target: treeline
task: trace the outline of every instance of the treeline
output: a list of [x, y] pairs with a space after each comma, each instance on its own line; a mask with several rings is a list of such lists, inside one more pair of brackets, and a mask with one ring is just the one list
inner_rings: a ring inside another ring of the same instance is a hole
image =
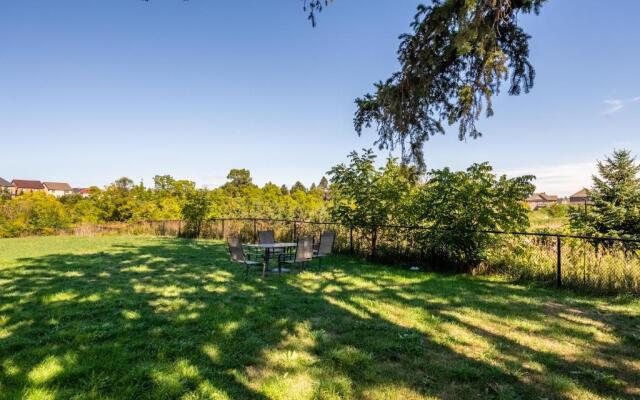
[[[182, 220], [186, 222], [183, 234], [195, 237], [200, 235], [205, 222], [211, 218], [264, 218], [324, 221], [331, 220], [356, 229], [374, 250], [379, 239], [377, 227], [385, 225], [419, 226], [424, 228], [417, 234], [384, 235], [387, 240], [417, 249], [425, 256], [463, 269], [485, 261], [487, 249], [496, 243], [497, 237], [480, 232], [498, 230], [509, 231], [526, 230], [529, 225], [529, 210], [524, 201], [534, 191], [533, 176], [512, 177], [497, 176], [488, 163], [474, 164], [462, 171], [453, 171], [447, 168], [432, 170], [426, 173], [391, 157], [379, 168], [372, 150], [350, 153], [348, 163], [336, 165], [317, 183], [306, 189], [299, 181], [290, 188], [269, 183], [261, 187], [254, 184], [249, 171], [244, 169], [231, 169], [223, 186], [213, 189], [197, 189], [193, 181], [177, 180], [167, 175], [154, 177], [153, 187], [136, 184], [127, 178], [121, 178], [102, 189], [92, 188], [89, 198], [74, 195], [57, 198], [40, 193], [33, 193], [0, 200], [0, 236], [5, 237], [54, 233], [59, 230], [79, 223], [130, 222], [153, 220]], [[576, 208], [569, 211], [570, 232], [597, 235], [640, 235], [640, 167], [629, 151], [621, 150], [598, 164], [598, 172], [590, 193], [594, 203], [588, 209]], [[630, 242], [625, 248], [634, 251], [638, 246]]]
[[121, 178], [102, 189], [94, 187], [90, 189], [90, 195], [86, 198], [75, 194], [57, 198], [39, 192], [23, 194], [12, 198], [6, 195], [0, 198], [0, 237], [51, 234], [62, 229], [81, 223], [135, 222], [149, 220], [170, 220], [183, 219], [195, 221], [218, 217], [268, 217], [288, 219], [311, 219], [318, 220], [327, 218], [328, 180], [323, 177], [318, 184], [307, 188], [298, 181], [290, 189], [270, 183], [260, 187], [253, 183], [249, 171], [242, 169], [230, 170], [227, 183], [221, 187], [209, 190], [197, 189], [194, 182], [186, 180], [178, 180], [168, 175], [154, 177], [153, 187], [146, 187], [142, 184], [135, 184], [130, 178]]

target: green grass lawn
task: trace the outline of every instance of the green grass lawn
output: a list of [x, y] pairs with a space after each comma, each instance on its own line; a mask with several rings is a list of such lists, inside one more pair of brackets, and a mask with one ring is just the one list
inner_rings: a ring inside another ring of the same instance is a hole
[[0, 239], [0, 398], [38, 399], [238, 398], [242, 399], [369, 398], [374, 399], [459, 398], [640, 398], [640, 301], [629, 298], [602, 298], [577, 296], [568, 291], [512, 285], [495, 278], [442, 275], [389, 268], [346, 258], [334, 258], [321, 270], [261, 278], [257, 272], [245, 280], [243, 268], [229, 262], [226, 247], [218, 242], [137, 237], [51, 238]]

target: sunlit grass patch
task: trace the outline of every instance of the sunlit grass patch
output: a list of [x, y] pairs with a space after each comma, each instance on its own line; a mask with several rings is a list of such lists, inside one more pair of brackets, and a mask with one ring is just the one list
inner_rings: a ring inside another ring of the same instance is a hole
[[69, 290], [65, 290], [59, 292], [52, 295], [46, 296], [43, 300], [44, 304], [48, 303], [63, 302], [72, 300], [78, 296], [74, 291]]

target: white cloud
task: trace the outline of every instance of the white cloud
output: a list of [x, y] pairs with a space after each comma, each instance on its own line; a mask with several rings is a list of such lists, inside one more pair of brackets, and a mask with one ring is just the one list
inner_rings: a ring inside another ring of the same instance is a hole
[[622, 100], [618, 99], [614, 99], [610, 100], [605, 100], [604, 102], [607, 106], [608, 107], [604, 112], [604, 114], [609, 115], [613, 114], [619, 111], [624, 107], [624, 103]]
[[603, 113], [605, 115], [611, 115], [616, 113], [622, 109], [630, 103], [634, 103], [640, 101], [640, 96], [636, 96], [628, 99], [614, 99], [604, 100], [604, 103], [607, 107]]
[[585, 187], [591, 186], [592, 179], [592, 175], [596, 173], [596, 162], [585, 162], [569, 164], [534, 166], [527, 168], [522, 168], [501, 172], [509, 176], [534, 175], [537, 177], [533, 183], [536, 185], [536, 192], [544, 192], [561, 196], [567, 196], [572, 194]]

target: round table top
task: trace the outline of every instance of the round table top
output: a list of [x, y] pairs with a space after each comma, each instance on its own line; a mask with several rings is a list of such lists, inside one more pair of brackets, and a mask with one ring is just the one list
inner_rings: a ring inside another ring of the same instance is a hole
[[243, 246], [252, 247], [264, 248], [266, 249], [279, 248], [296, 247], [298, 243], [292, 242], [280, 242], [282, 243], [261, 244], [246, 244]]

